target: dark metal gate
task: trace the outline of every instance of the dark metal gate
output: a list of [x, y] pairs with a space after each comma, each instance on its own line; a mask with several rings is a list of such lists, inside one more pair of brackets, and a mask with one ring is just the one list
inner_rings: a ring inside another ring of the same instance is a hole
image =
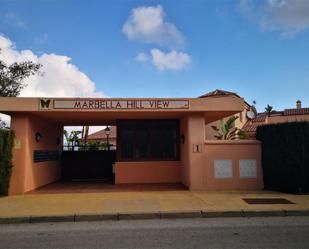
[[67, 181], [74, 180], [104, 180], [113, 181], [114, 177], [112, 165], [114, 164], [116, 157], [116, 150], [96, 150], [92, 151], [91, 150], [87, 151], [62, 151], [62, 179]]

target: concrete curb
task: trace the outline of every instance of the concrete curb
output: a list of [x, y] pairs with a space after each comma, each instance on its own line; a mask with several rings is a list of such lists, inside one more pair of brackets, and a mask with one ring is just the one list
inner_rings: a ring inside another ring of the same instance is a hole
[[270, 211], [264, 210], [262, 211], [243, 211], [246, 218], [247, 217], [273, 217], [278, 216], [280, 217], [287, 216], [284, 210], [280, 210]]
[[118, 220], [118, 215], [116, 214], [76, 214], [74, 220], [75, 221], [77, 222], [82, 221], [99, 221], [114, 220]]
[[288, 216], [309, 216], [309, 210], [284, 210], [284, 211], [287, 217]]
[[228, 217], [245, 217], [245, 215], [243, 211], [202, 211], [202, 217], [207, 218], [211, 218]]
[[0, 224], [11, 224], [34, 223], [62, 222], [96, 221], [104, 221], [131, 220], [158, 219], [168, 219], [191, 218], [216, 218], [237, 217], [241, 218], [264, 217], [274, 217], [297, 216], [309, 216], [309, 210], [272, 210], [250, 211], [246, 210], [234, 211], [208, 211], [202, 210], [200, 211], [182, 211], [184, 212], [176, 211], [165, 212], [133, 213], [117, 213], [95, 214], [84, 214], [44, 216], [34, 216], [12, 217], [0, 217]]
[[185, 218], [195, 218], [202, 217], [202, 215], [201, 211], [192, 211], [184, 212], [174, 211], [176, 212], [170, 211], [172, 212], [161, 212], [161, 219]]
[[15, 224], [26, 223], [30, 223], [30, 217], [26, 217], [26, 216], [24, 217], [1, 217], [0, 220], [0, 224]]
[[152, 213], [119, 213], [118, 216], [118, 220], [132, 220], [149, 219], [160, 219], [161, 217], [160, 213], [159, 212], [157, 212]]
[[30, 216], [29, 219], [29, 223], [39, 223], [56, 222], [70, 222], [74, 221], [75, 217], [75, 215], [62, 215], [56, 216], [57, 215], [53, 216]]

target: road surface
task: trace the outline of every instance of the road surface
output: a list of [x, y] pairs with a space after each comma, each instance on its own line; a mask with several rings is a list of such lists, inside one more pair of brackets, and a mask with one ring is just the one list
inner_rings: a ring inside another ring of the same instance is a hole
[[6, 225], [0, 225], [0, 249], [23, 248], [39, 249], [64, 248], [72, 249], [75, 248], [106, 248], [110, 249], [119, 248], [149, 249], [156, 248], [247, 248], [309, 248], [309, 217], [280, 217], [276, 218], [211, 218], [160, 220], [118, 221], [62, 223], [54, 223]]

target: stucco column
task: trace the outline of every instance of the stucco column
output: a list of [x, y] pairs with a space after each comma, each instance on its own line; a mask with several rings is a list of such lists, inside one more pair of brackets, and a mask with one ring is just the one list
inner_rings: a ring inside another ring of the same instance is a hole
[[24, 115], [20, 115], [14, 114], [11, 118], [11, 129], [15, 132], [15, 136], [13, 148], [13, 168], [11, 177], [10, 182], [9, 191], [9, 195], [15, 194], [19, 194], [24, 193], [25, 178], [25, 174], [26, 164], [30, 162], [29, 153], [28, 133], [29, 125], [28, 118]]
[[205, 118], [203, 113], [197, 113], [188, 115], [182, 119], [181, 124], [181, 131], [184, 135], [185, 139], [185, 143], [181, 145], [182, 154], [181, 152], [182, 168], [182, 179], [184, 184], [191, 190], [196, 190], [203, 189], [203, 186], [205, 186], [205, 170], [204, 159], [205, 125]]

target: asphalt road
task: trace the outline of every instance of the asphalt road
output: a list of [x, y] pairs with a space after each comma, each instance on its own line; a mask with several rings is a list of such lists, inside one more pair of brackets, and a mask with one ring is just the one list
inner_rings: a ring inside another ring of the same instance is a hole
[[0, 225], [0, 249], [21, 248], [41, 249], [60, 248], [89, 248], [93, 249], [100, 248], [109, 248], [107, 249], [120, 248], [148, 249], [157, 248], [211, 248], [287, 248], [309, 248], [309, 217], [280, 217], [276, 218], [210, 218], [166, 220], [154, 220], [95, 222], [57, 223], [5, 225]]

